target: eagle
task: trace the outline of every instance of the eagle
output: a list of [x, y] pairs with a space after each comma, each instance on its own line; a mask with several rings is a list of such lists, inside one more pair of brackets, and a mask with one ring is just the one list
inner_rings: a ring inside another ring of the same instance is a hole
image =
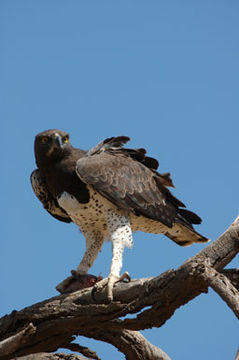
[[146, 155], [146, 150], [142, 148], [131, 149], [123, 146], [131, 139], [126, 136], [111, 137], [106, 139], [88, 151], [78, 149], [72, 146], [67, 132], [56, 129], [50, 129], [36, 135], [34, 145], [35, 157], [37, 168], [31, 173], [31, 184], [36, 196], [41, 202], [48, 213], [58, 220], [67, 223], [73, 222], [79, 227], [86, 240], [86, 249], [83, 257], [74, 274], [80, 278], [87, 275], [105, 240], [112, 241], [112, 258], [109, 276], [95, 284], [96, 291], [100, 291], [106, 285], [108, 301], [113, 299], [113, 287], [116, 282], [126, 278], [130, 279], [128, 272], [120, 276], [123, 252], [125, 247], [131, 248], [133, 244], [132, 232], [139, 231], [157, 234], [163, 234], [182, 247], [196, 243], [204, 243], [209, 240], [194, 230], [193, 225], [202, 223], [200, 217], [193, 212], [186, 209], [184, 204], [169, 191], [168, 187], [174, 187], [169, 173], [160, 174], [157, 170], [159, 165], [157, 160]]

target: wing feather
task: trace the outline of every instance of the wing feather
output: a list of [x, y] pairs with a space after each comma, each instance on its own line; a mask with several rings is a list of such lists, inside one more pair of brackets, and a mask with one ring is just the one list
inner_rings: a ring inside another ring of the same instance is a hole
[[32, 173], [30, 178], [32, 187], [36, 196], [40, 200], [44, 207], [48, 212], [51, 215], [58, 220], [68, 223], [72, 222], [71, 221], [71, 220], [65, 211], [59, 206], [57, 202], [52, 196], [48, 190], [45, 182], [42, 178], [38, 169], [37, 169], [32, 172]]

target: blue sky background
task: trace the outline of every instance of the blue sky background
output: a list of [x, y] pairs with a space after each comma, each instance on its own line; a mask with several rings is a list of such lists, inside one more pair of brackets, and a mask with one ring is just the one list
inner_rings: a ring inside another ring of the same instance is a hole
[[[238, 194], [239, 70], [239, 5], [238, 1], [225, 1], [127, 0], [122, 1], [2, 0], [0, 4], [0, 70], [1, 122], [3, 130], [1, 137], [1, 204], [2, 216], [0, 254], [1, 289], [0, 300], [1, 315], [56, 295], [55, 286], [78, 265], [84, 250], [84, 240], [76, 226], [62, 223], [49, 216], [34, 195], [29, 180], [30, 173], [35, 167], [33, 151], [34, 136], [45, 129], [58, 128], [69, 132], [74, 146], [87, 149], [106, 137], [125, 134], [132, 138], [131, 147], [146, 147], [150, 155], [160, 159], [160, 172], [170, 171], [176, 186], [174, 194], [202, 217], [204, 222], [197, 230], [214, 240], [228, 227], [238, 213]], [[214, 292], [210, 291], [208, 295], [202, 295], [180, 309], [162, 328], [144, 331], [145, 336], [177, 360], [234, 359], [238, 344], [238, 322], [231, 311]], [[199, 245], [182, 248], [162, 236], [137, 233], [134, 237], [134, 249], [125, 251], [123, 270], [128, 270], [133, 278], [155, 276], [170, 268], [175, 268], [204, 247]], [[104, 359], [124, 359], [122, 355], [110, 345], [82, 338], [81, 345], [90, 346]], [[108, 275], [111, 253], [110, 244], [106, 243], [90, 273]], [[237, 258], [230, 266], [238, 266]]]

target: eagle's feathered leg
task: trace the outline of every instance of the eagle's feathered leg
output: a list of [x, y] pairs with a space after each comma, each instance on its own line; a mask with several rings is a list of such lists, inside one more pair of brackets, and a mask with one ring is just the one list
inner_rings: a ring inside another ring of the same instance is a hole
[[96, 277], [96, 276], [88, 274], [88, 270], [90, 269], [100, 250], [102, 246], [104, 239], [103, 235], [99, 231], [95, 230], [90, 232], [85, 230], [83, 233], [85, 237], [86, 241], [86, 250], [82, 259], [79, 265], [76, 270], [71, 271], [72, 276], [67, 278], [59, 284], [57, 285], [56, 289], [61, 293], [71, 293], [69, 292], [80, 290], [88, 287], [92, 287], [96, 282], [101, 280], [103, 278], [100, 276]]
[[82, 275], [87, 274], [89, 269], [90, 269], [94, 262], [102, 246], [104, 239], [102, 234], [98, 231], [90, 231], [92, 232], [87, 231], [83, 231], [86, 241], [86, 250], [82, 259], [79, 265], [76, 270], [77, 275]]
[[121, 212], [117, 212], [110, 209], [107, 214], [107, 221], [109, 233], [109, 239], [112, 243], [112, 259], [110, 273], [108, 277], [102, 280], [95, 284], [94, 289], [95, 292], [102, 291], [103, 287], [107, 285], [107, 299], [111, 302], [113, 299], [113, 288], [115, 283], [124, 279], [130, 280], [130, 275], [126, 272], [120, 276], [120, 271], [122, 267], [122, 262], [123, 252], [125, 247], [132, 247], [133, 243], [132, 234], [129, 217]]

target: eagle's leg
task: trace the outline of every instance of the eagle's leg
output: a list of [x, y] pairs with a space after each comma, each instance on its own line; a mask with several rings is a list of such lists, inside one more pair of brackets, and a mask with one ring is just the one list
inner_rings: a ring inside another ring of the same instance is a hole
[[120, 271], [122, 267], [122, 259], [123, 253], [125, 246], [130, 247], [133, 245], [132, 234], [129, 218], [127, 215], [121, 214], [111, 210], [109, 210], [107, 219], [109, 234], [109, 238], [112, 242], [112, 259], [110, 273], [108, 278], [102, 280], [95, 284], [94, 291], [100, 291], [103, 287], [107, 285], [107, 299], [112, 302], [113, 298], [113, 288], [115, 283], [126, 278], [129, 280], [131, 279], [127, 271], [120, 277]]
[[87, 232], [83, 231], [83, 233], [86, 239], [86, 250], [84, 255], [79, 265], [76, 270], [76, 274], [79, 275], [83, 275], [87, 274], [89, 269], [90, 269], [94, 262], [102, 246], [104, 240], [103, 236], [100, 231]]
[[97, 277], [93, 275], [87, 274], [89, 270], [97, 256], [102, 246], [104, 240], [103, 236], [100, 232], [96, 231], [91, 232], [87, 232], [83, 231], [86, 239], [86, 250], [84, 255], [79, 265], [76, 270], [71, 271], [72, 276], [67, 278], [57, 285], [56, 289], [61, 293], [68, 293], [74, 291], [80, 290], [88, 287], [92, 287], [96, 282], [102, 279], [101, 275]]

